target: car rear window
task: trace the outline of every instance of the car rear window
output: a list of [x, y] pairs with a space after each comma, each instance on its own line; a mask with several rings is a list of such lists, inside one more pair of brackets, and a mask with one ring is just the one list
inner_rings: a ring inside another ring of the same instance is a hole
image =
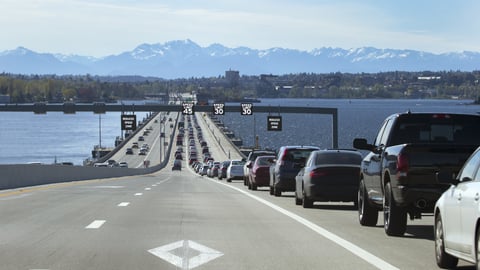
[[308, 157], [309, 157], [311, 152], [318, 149], [310, 149], [304, 148], [306, 149], [287, 149], [284, 154], [282, 159], [283, 161], [298, 162], [305, 162]]
[[333, 152], [335, 153], [321, 153], [316, 156], [315, 165], [332, 164], [337, 164], [356, 165], [360, 165], [362, 160], [362, 156], [355, 153], [337, 153]]
[[432, 115], [425, 115], [399, 119], [399, 122], [395, 128], [394, 135], [392, 139], [391, 145], [406, 143], [445, 143], [468, 144], [480, 145], [480, 118], [475, 116], [462, 116], [446, 114], [434, 114]]
[[242, 161], [232, 161], [232, 165], [242, 165], [245, 163]]

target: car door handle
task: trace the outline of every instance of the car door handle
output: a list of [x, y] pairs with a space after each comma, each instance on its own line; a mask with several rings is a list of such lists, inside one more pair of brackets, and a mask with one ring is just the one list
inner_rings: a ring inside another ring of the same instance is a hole
[[474, 199], [476, 201], [478, 201], [480, 198], [480, 197], [479, 193], [476, 193]]
[[459, 201], [463, 200], [462, 199], [462, 195], [460, 194], [458, 194], [457, 199]]

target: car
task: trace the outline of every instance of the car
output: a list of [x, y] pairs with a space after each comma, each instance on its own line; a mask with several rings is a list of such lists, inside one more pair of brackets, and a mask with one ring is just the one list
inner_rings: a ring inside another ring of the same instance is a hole
[[362, 154], [355, 150], [330, 149], [328, 150], [320, 150], [312, 151], [304, 166], [296, 176], [295, 201], [296, 205], [303, 205], [304, 208], [312, 208], [315, 201], [353, 202], [357, 205], [358, 185], [358, 177], [360, 173], [360, 168], [362, 160]]
[[257, 187], [269, 186], [270, 176], [269, 174], [270, 168], [275, 157], [273, 154], [269, 156], [258, 156], [253, 163], [247, 165], [249, 169], [248, 182], [248, 188], [252, 190], [257, 190]]
[[316, 150], [320, 150], [320, 148], [315, 146], [281, 146], [273, 163], [270, 169], [270, 195], [281, 196], [281, 193], [287, 191], [295, 191], [295, 179], [298, 173], [305, 163], [311, 152]]
[[139, 136], [138, 139], [138, 141], [144, 141], [144, 139], [145, 141], [144, 136]]
[[250, 168], [248, 167], [251, 163], [255, 161], [255, 159], [259, 156], [271, 155], [275, 155], [276, 154], [274, 151], [268, 150], [252, 150], [247, 157], [243, 170], [244, 170], [244, 185], [247, 186], [248, 184], [248, 180], [249, 172]]
[[200, 166], [199, 173], [199, 174], [203, 176], [206, 175], [207, 175], [208, 169], [209, 169], [209, 165], [205, 164], [203, 164], [201, 168]]
[[147, 154], [147, 150], [143, 148], [141, 149], [140, 149], [138, 154], [141, 155], [146, 155]]
[[175, 159], [173, 163], [172, 170], [181, 170], [182, 166], [181, 164], [181, 160], [177, 159]]
[[475, 151], [464, 164], [457, 177], [453, 177], [454, 172], [446, 170], [437, 173], [437, 182], [451, 185], [440, 197], [437, 201], [434, 208], [434, 228], [435, 256], [437, 265], [441, 268], [455, 268], [460, 259], [476, 264], [476, 269], [479, 269], [480, 263], [480, 229], [479, 225], [480, 219], [479, 197], [480, 191], [480, 146]]
[[245, 162], [241, 160], [231, 160], [229, 165], [227, 169], [227, 173], [226, 176], [227, 182], [231, 182], [233, 180], [237, 179], [239, 180], [243, 180], [244, 175], [243, 168]]
[[222, 162], [220, 167], [219, 170], [217, 178], [220, 180], [224, 178], [226, 178], [227, 169], [229, 164], [230, 164], [230, 161], [226, 161]]
[[207, 176], [212, 177], [218, 177], [218, 174], [221, 163], [219, 162], [214, 162], [212, 165], [212, 166], [209, 172], [210, 174]]
[[124, 168], [128, 168], [128, 163], [124, 161], [120, 162], [119, 163], [119, 167]]
[[94, 163], [94, 167], [109, 167], [108, 164], [109, 163], [104, 162], [106, 163]]
[[110, 159], [107, 161], [108, 167], [117, 167], [118, 165], [118, 164], [115, 160], [111, 159]]

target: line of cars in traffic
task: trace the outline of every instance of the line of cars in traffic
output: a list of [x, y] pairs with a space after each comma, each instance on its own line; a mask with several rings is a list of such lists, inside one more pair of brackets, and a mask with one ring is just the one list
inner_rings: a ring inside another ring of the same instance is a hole
[[[269, 187], [270, 195], [281, 196], [282, 192], [294, 191], [295, 204], [301, 205], [305, 208], [311, 208], [316, 201], [352, 202], [358, 207], [359, 175], [363, 157], [361, 153], [355, 150], [345, 149], [320, 149], [315, 147], [295, 146], [284, 146], [276, 154], [271, 151], [252, 151], [246, 161], [242, 163], [247, 175], [241, 174], [245, 184], [250, 190], [255, 190], [259, 187]], [[435, 257], [438, 267], [450, 269], [456, 266], [459, 259], [479, 265], [480, 255], [480, 212], [479, 208], [480, 192], [480, 148], [478, 148], [467, 161], [457, 176], [451, 173], [440, 173], [438, 182], [452, 185], [436, 203], [434, 216]], [[219, 164], [218, 175], [214, 171], [215, 166], [206, 165], [199, 173], [211, 177], [216, 177], [220, 180], [226, 178], [228, 182], [235, 178], [221, 173], [231, 166], [232, 161], [225, 161]]]
[[[326, 201], [353, 202], [358, 209], [360, 202], [363, 210], [359, 209], [358, 214], [361, 225], [365, 204], [369, 203], [364, 201], [360, 191], [361, 186], [360, 175], [374, 169], [358, 150], [350, 149], [323, 149], [313, 146], [283, 146], [277, 151], [256, 150], [251, 152], [243, 165], [243, 182], [250, 190], [255, 190], [259, 187], [268, 187], [271, 195], [276, 196], [281, 196], [283, 192], [294, 192], [295, 203], [306, 208], [312, 208], [315, 201]], [[434, 210], [434, 227], [435, 257], [438, 266], [442, 268], [451, 268], [456, 266], [459, 259], [476, 264], [476, 268], [480, 270], [480, 148], [479, 147], [464, 164], [460, 171], [442, 171], [446, 168], [456, 168], [452, 166], [438, 164], [437, 175], [437, 182], [449, 186], [435, 203]], [[203, 165], [200, 174], [223, 179], [222, 171], [230, 165], [232, 161], [226, 161]], [[452, 124], [452, 120], [447, 123], [442, 122], [428, 133], [441, 132], [445, 133], [459, 131], [461, 126], [456, 124], [452, 130], [446, 131], [445, 127]], [[392, 204], [391, 198], [386, 208], [389, 214], [393, 213], [392, 209], [400, 206]], [[400, 160], [391, 160], [392, 163], [403, 164], [407, 166], [405, 156]], [[438, 142], [434, 136], [435, 144], [447, 145], [445, 141]], [[446, 120], [454, 117], [442, 116]], [[449, 151], [455, 151], [455, 147], [451, 147]], [[461, 140], [458, 145], [467, 143]], [[391, 218], [389, 222], [396, 222]], [[372, 152], [378, 151], [372, 148]], [[383, 200], [384, 206], [387, 200]], [[227, 180], [232, 180], [227, 176]]]

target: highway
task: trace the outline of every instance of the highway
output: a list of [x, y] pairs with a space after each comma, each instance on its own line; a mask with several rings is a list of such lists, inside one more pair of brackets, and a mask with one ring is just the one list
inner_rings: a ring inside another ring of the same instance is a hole
[[[382, 217], [376, 227], [361, 227], [357, 220], [357, 212], [353, 204], [333, 203], [316, 203], [313, 209], [304, 209], [294, 204], [293, 192], [279, 197], [270, 196], [267, 188], [251, 191], [244, 187], [242, 181], [225, 182], [195, 174], [184, 162], [182, 171], [172, 171], [170, 166], [154, 174], [149, 175], [65, 183], [12, 190], [0, 191], [0, 269], [48, 269], [52, 270], [63, 269], [233, 269], [437, 269], [434, 256], [433, 229], [433, 218], [429, 216], [409, 223], [406, 235], [402, 237], [389, 237], [384, 234]], [[204, 137], [211, 146], [211, 153], [219, 160], [226, 158], [224, 147], [214, 146], [216, 141], [202, 124]], [[474, 269], [470, 264], [460, 263], [458, 269]]]
[[[152, 166], [160, 163], [160, 155], [163, 162], [165, 155], [166, 149], [168, 146], [169, 140], [169, 136], [173, 131], [178, 114], [179, 113], [171, 113], [161, 112], [145, 125], [145, 127], [131, 138], [126, 138], [129, 140], [127, 144], [110, 158], [118, 162], [127, 162], [128, 166], [132, 168], [137, 168], [144, 167], [144, 161], [148, 160]], [[149, 148], [145, 155], [139, 155], [140, 148], [143, 144], [147, 144]], [[126, 155], [126, 148], [132, 148], [134, 154], [130, 155]], [[138, 142], [138, 148], [133, 148], [133, 142]], [[161, 132], [165, 133], [165, 137], [160, 137]], [[145, 130], [149, 135], [144, 134]], [[138, 140], [143, 137], [143, 141]]]

